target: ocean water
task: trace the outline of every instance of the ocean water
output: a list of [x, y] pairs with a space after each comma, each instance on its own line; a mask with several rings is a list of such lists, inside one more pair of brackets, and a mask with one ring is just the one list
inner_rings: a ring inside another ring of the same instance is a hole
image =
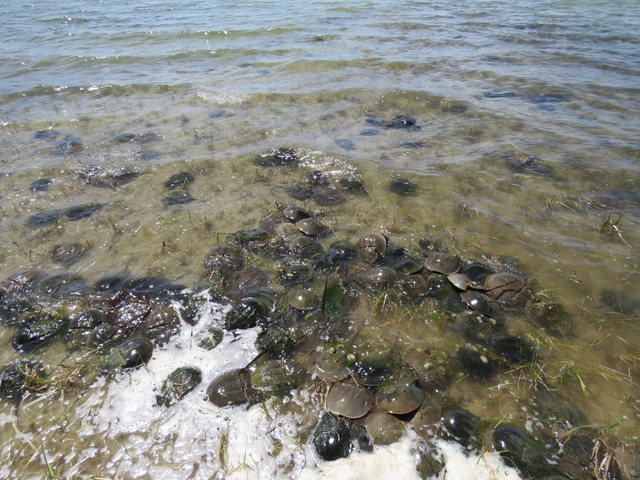
[[[540, 326], [528, 312], [507, 315], [507, 331], [536, 346], [538, 363], [530, 369], [505, 369], [489, 379], [475, 380], [457, 369], [449, 383], [428, 396], [437, 408], [462, 408], [480, 417], [487, 432], [502, 422], [514, 425], [541, 439], [545, 433], [562, 441], [569, 432], [544, 428], [537, 388], [545, 382], [586, 420], [608, 444], [626, 477], [639, 478], [640, 278], [640, 63], [640, 5], [631, 1], [337, 1], [175, 2], [156, 0], [114, 1], [0, 1], [0, 233], [0, 280], [34, 266], [47, 274], [74, 273], [91, 286], [105, 274], [161, 277], [189, 289], [202, 282], [204, 257], [214, 243], [227, 243], [235, 231], [252, 228], [281, 205], [304, 206], [331, 228], [331, 235], [321, 241], [326, 250], [334, 241], [355, 245], [360, 235], [374, 231], [421, 259], [419, 240], [428, 236], [465, 260], [505, 265], [506, 257], [531, 279], [539, 303], [566, 311], [567, 324]], [[313, 379], [278, 400], [252, 406], [220, 409], [204, 399], [207, 384], [221, 372], [246, 365], [256, 354], [256, 329], [227, 333], [221, 345], [206, 352], [189, 340], [208, 324], [221, 324], [221, 303], [156, 350], [147, 367], [109, 380], [90, 376], [67, 389], [54, 388], [25, 397], [19, 409], [5, 399], [0, 407], [0, 477], [15, 478], [324, 478], [361, 478], [370, 471], [417, 479], [417, 449], [424, 441], [408, 421], [402, 440], [367, 453], [355, 447], [349, 458], [327, 463], [316, 456], [307, 440], [323, 407], [323, 385]], [[357, 355], [396, 349], [403, 355], [415, 348], [454, 359], [464, 340], [437, 308], [396, 305], [385, 297], [363, 298], [353, 312], [348, 347]], [[448, 462], [446, 478], [517, 478], [485, 442], [482, 450], [469, 453], [435, 435], [430, 439]], [[24, 357], [42, 360], [51, 372], [61, 372], [88, 358], [75, 358], [60, 341], [26, 356], [10, 347], [16, 327], [0, 326], [0, 366]], [[170, 370], [187, 364], [202, 368], [204, 383], [177, 405], [165, 410], [154, 406], [155, 392]], [[340, 202], [300, 196], [308, 172], [322, 170], [333, 187], [350, 174], [360, 174], [367, 195], [344, 194]], [[296, 167], [261, 168], [252, 161], [258, 154], [284, 146], [295, 150], [301, 159]], [[196, 180], [185, 190], [194, 200], [168, 206], [165, 180], [177, 172], [189, 172]], [[71, 264], [56, 262], [52, 252], [71, 241], [83, 245], [87, 252]], [[283, 290], [273, 276], [284, 265], [249, 253], [250, 265], [266, 272], [270, 287]], [[99, 202], [100, 210], [75, 222], [64, 214], [71, 206]], [[34, 228], [30, 220], [37, 213], [54, 210], [62, 212], [52, 223]], [[56, 305], [75, 315], [89, 300], [62, 300]], [[396, 116], [411, 116], [416, 125], [389, 128]], [[299, 351], [295, 358], [312, 370], [314, 353]], [[406, 196], [389, 188], [393, 181], [413, 185]], [[32, 181], [49, 179], [49, 189], [33, 191]], [[324, 283], [320, 278], [309, 287], [321, 295]], [[454, 471], [466, 457], [469, 470]]]

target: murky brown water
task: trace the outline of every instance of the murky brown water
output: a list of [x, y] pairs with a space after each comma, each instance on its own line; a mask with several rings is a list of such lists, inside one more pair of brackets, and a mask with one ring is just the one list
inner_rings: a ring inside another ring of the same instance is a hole
[[[257, 226], [259, 220], [280, 205], [296, 204], [319, 216], [333, 232], [321, 242], [326, 247], [339, 240], [354, 245], [361, 234], [372, 231], [383, 233], [392, 243], [420, 256], [418, 241], [424, 237], [436, 238], [457, 256], [485, 263], [508, 256], [533, 277], [538, 299], [560, 303], [570, 315], [570, 326], [551, 333], [525, 315], [508, 316], [507, 332], [524, 337], [539, 350], [535, 372], [587, 415], [588, 422], [614, 436], [619, 462], [633, 470], [640, 411], [638, 361], [640, 336], [637, 312], [627, 316], [612, 311], [599, 299], [602, 287], [611, 287], [637, 297], [640, 181], [636, 171], [637, 153], [611, 146], [585, 149], [579, 139], [535, 127], [512, 115], [496, 115], [465, 103], [415, 92], [379, 94], [354, 91], [300, 95], [220, 95], [177, 89], [173, 91], [107, 95], [68, 93], [13, 101], [22, 121], [2, 126], [0, 279], [36, 266], [50, 274], [68, 271], [81, 275], [90, 285], [105, 274], [125, 272], [135, 277], [158, 276], [191, 287], [204, 273], [202, 262], [212, 244], [229, 242], [232, 232]], [[5, 422], [0, 458], [12, 474], [43, 476], [43, 449], [54, 474], [65, 476], [65, 467], [73, 463], [76, 474], [118, 476], [119, 455], [108, 461], [118, 446], [94, 445], [103, 430], [98, 426], [88, 434], [82, 427], [105, 387], [100, 381], [61, 392], [53, 390], [45, 396], [28, 396], [16, 420], [9, 402], [1, 406]], [[359, 353], [395, 348], [402, 352], [417, 348], [454, 353], [465, 342], [433, 304], [403, 305], [388, 301], [383, 294], [363, 297], [351, 316], [356, 336], [349, 347]], [[516, 370], [480, 382], [458, 372], [445, 393], [462, 407], [483, 418], [526, 423], [535, 419], [530, 406], [534, 380], [530, 371]], [[292, 199], [287, 190], [301, 184], [312, 169], [325, 172], [334, 186], [348, 173], [362, 174], [367, 195], [346, 194], [344, 203], [330, 206]], [[64, 215], [47, 227], [32, 229], [24, 222], [40, 211], [66, 208], [95, 201], [104, 206], [88, 218], [72, 222]], [[187, 189], [196, 201], [182, 205], [166, 206], [164, 181], [177, 172], [191, 172], [196, 181]], [[284, 145], [300, 153], [299, 167], [259, 168], [252, 161], [257, 154]], [[89, 247], [88, 253], [67, 269], [51, 261], [54, 246], [77, 240]], [[389, 119], [401, 114], [414, 116], [420, 130], [378, 129], [376, 136], [360, 134], [373, 127], [365, 118]], [[55, 371], [69, 361], [61, 344], [33, 353]], [[1, 328], [0, 364], [7, 364], [19, 356], [9, 345], [15, 329]], [[388, 190], [390, 181], [405, 178], [416, 184], [413, 194], [404, 197]], [[134, 180], [97, 187], [96, 179], [125, 172], [140, 173]], [[318, 399], [298, 399], [305, 417], [315, 418]], [[81, 145], [73, 152], [55, 146], [66, 135], [74, 135]], [[43, 176], [53, 180], [48, 191], [29, 191], [30, 183]], [[123, 433], [111, 439], [119, 446], [131, 442], [134, 452], [138, 434]], [[274, 262], [251, 254], [247, 263], [268, 270]], [[61, 132], [52, 139], [34, 138], [39, 130]], [[175, 447], [155, 445], [158, 459]], [[127, 142], [114, 140], [120, 134], [136, 135]], [[319, 280], [311, 287], [321, 294], [323, 283]], [[300, 352], [302, 362], [314, 357]], [[83, 182], [89, 172], [94, 184]], [[100, 454], [89, 459], [91, 448]], [[210, 112], [225, 110], [211, 119]]]

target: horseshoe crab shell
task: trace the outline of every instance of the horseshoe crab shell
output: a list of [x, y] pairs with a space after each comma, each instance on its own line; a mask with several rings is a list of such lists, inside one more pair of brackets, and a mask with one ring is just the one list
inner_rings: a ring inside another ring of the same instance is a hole
[[329, 227], [318, 221], [310, 218], [305, 218], [298, 221], [295, 225], [303, 234], [314, 237], [321, 237], [325, 235], [329, 232]]
[[316, 293], [309, 290], [299, 288], [290, 291], [287, 295], [287, 302], [295, 309], [303, 311], [313, 310], [320, 307], [320, 299]]
[[373, 399], [371, 393], [364, 387], [357, 386], [343, 382], [338, 382], [332, 385], [325, 399], [325, 409], [333, 413], [349, 418], [359, 418], [368, 413], [373, 404]]
[[417, 387], [409, 385], [385, 385], [377, 387], [375, 395], [375, 402], [376, 410], [394, 414], [405, 414], [416, 410], [420, 407], [424, 400], [424, 393]]
[[362, 259], [366, 262], [373, 263], [379, 256], [383, 255], [387, 247], [387, 240], [381, 233], [371, 232], [360, 237], [357, 244], [357, 249]]
[[442, 252], [434, 252], [429, 254], [425, 261], [425, 265], [428, 270], [438, 273], [447, 274], [452, 274], [458, 272], [461, 266], [461, 262], [458, 257]]

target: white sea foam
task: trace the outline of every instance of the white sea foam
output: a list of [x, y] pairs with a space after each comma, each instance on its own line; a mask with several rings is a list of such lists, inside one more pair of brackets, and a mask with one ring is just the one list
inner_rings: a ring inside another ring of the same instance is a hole
[[[220, 373], [244, 366], [258, 353], [254, 345], [258, 329], [244, 330], [238, 338], [229, 335], [214, 350], [205, 350], [195, 345], [193, 339], [204, 324], [219, 322], [221, 310], [209, 309], [197, 326], [185, 326], [169, 345], [156, 351], [148, 366], [108, 382], [103, 379], [97, 383], [78, 414], [83, 420], [79, 436], [92, 440], [83, 446], [83, 453], [69, 458], [78, 460], [77, 467], [71, 466], [68, 474], [81, 471], [81, 466], [88, 458], [98, 455], [109, 458], [102, 474], [116, 477], [125, 473], [127, 478], [150, 476], [155, 479], [168, 480], [185, 478], [204, 479], [218, 478], [258, 480], [280, 478], [311, 480], [332, 478], [413, 480], [419, 478], [416, 469], [416, 445], [422, 440], [409, 429], [400, 441], [388, 446], [376, 446], [372, 453], [354, 452], [347, 458], [331, 462], [322, 461], [309, 445], [300, 445], [296, 440], [296, 419], [291, 415], [281, 415], [267, 404], [258, 404], [249, 408], [237, 407], [218, 408], [206, 400], [206, 386]], [[446, 480], [483, 479], [518, 480], [517, 472], [504, 466], [497, 454], [469, 455], [457, 444], [438, 441], [436, 445], [446, 461], [446, 466], [438, 478]], [[203, 371], [203, 381], [200, 386], [175, 405], [168, 409], [155, 406], [155, 394], [164, 378], [175, 369], [183, 366], [195, 366]], [[107, 446], [101, 446], [96, 439], [109, 439]]]

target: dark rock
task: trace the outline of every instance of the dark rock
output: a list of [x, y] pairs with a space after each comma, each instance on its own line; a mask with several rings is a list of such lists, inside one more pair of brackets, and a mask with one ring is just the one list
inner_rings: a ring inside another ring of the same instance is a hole
[[443, 435], [445, 439], [452, 439], [458, 442], [467, 448], [474, 447], [478, 441], [478, 428], [479, 418], [466, 410], [453, 410], [446, 413], [442, 420]]
[[219, 118], [223, 116], [227, 113], [227, 111], [223, 109], [219, 109], [212, 112], [208, 115], [208, 118], [212, 119], [217, 118]]
[[173, 405], [183, 398], [197, 387], [202, 381], [202, 373], [198, 368], [192, 367], [182, 367], [175, 370], [165, 379], [161, 388], [161, 392], [156, 397], [157, 405], [162, 406], [169, 407]]
[[341, 458], [346, 458], [349, 454], [350, 450], [351, 440], [349, 429], [345, 421], [335, 415], [324, 411], [311, 437], [311, 441], [316, 451], [321, 458], [328, 461], [332, 461]]

